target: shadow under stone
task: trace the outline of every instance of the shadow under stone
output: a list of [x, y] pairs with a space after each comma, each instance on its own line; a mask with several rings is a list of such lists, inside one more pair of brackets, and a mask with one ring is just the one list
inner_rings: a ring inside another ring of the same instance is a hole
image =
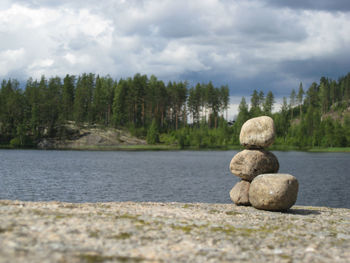
[[304, 215], [319, 215], [321, 214], [319, 210], [309, 209], [302, 209], [295, 208], [291, 209], [287, 210], [289, 211], [282, 212], [285, 213], [289, 214]]

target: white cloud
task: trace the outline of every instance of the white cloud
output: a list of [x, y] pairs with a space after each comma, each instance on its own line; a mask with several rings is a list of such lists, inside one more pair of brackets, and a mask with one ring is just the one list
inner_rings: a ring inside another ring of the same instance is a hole
[[6, 75], [12, 70], [14, 70], [20, 67], [23, 67], [23, 59], [25, 55], [25, 50], [22, 48], [18, 49], [12, 49], [5, 50], [0, 52], [0, 75]]
[[57, 12], [46, 8], [40, 9], [30, 9], [26, 7], [16, 4], [14, 4], [8, 9], [1, 11], [1, 25], [0, 29], [2, 32], [10, 31], [8, 32], [19, 30], [25, 30], [33, 28], [36, 28], [54, 21], [57, 19]]
[[[67, 73], [79, 73], [84, 70], [91, 71], [97, 71], [102, 58], [97, 58], [97, 63], [93, 64], [94, 60], [91, 56], [95, 57], [99, 55], [107, 49], [112, 47], [113, 31], [110, 20], [91, 13], [88, 9], [74, 10], [65, 8], [51, 9], [46, 7], [40, 8], [31, 8], [15, 4], [5, 10], [0, 11], [1, 23], [0, 34], [6, 37], [7, 41], [3, 41], [0, 45], [1, 49], [6, 49], [14, 46], [23, 53], [22, 57], [22, 61], [17, 61], [17, 69], [13, 64], [13, 59], [4, 57], [2, 61], [3, 67], [9, 67], [9, 71], [2, 73], [5, 75], [13, 70], [17, 72], [20, 69], [24, 71], [27, 76], [40, 77], [41, 74], [52, 75], [63, 75]], [[74, 72], [66, 72], [71, 69]]]
[[[106, 1], [83, 0], [71, 1], [16, 0], [11, 1], [5, 0], [0, 5], [0, 58], [0, 77], [14, 76], [20, 72], [27, 76], [40, 77], [41, 73], [49, 76], [92, 72], [102, 74], [109, 74], [116, 78], [130, 76], [138, 73], [155, 74], [158, 78], [177, 80], [185, 77], [192, 81], [205, 81], [210, 78], [218, 85], [223, 84], [236, 85], [235, 89], [241, 91], [255, 89], [290, 90], [293, 85], [298, 85], [301, 80], [317, 79], [321, 77], [311, 70], [303, 76], [293, 66], [285, 67], [285, 63], [298, 63], [298, 67], [303, 66], [303, 62], [326, 59], [336, 61], [343, 54], [347, 54], [350, 43], [350, 12], [293, 9], [256, 0], [244, 1], [195, 0], [191, 1], [184, 0], [174, 1], [170, 0], [158, 1], [154, 0]], [[338, 76], [344, 73], [339, 71]]]
[[52, 66], [54, 62], [54, 60], [50, 59], [42, 59], [40, 60], [34, 61], [30, 66], [29, 64], [29, 69], [38, 68], [43, 68]]

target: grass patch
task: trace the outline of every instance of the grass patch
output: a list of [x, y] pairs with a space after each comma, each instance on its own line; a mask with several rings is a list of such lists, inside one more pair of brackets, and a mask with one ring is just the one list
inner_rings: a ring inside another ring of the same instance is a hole
[[233, 216], [237, 215], [241, 215], [241, 213], [234, 211], [228, 211], [224, 213], [227, 215]]
[[307, 151], [311, 152], [350, 152], [350, 147], [335, 147], [323, 148], [319, 147], [321, 148], [312, 148]]
[[0, 227], [0, 234], [7, 232], [9, 232], [13, 231], [13, 227], [3, 228]]
[[307, 151], [307, 149], [303, 149], [299, 147], [287, 145], [271, 145], [273, 146], [269, 146], [268, 149], [270, 151]]
[[52, 215], [54, 215], [54, 219], [61, 220], [59, 219], [64, 219], [71, 218], [75, 215], [74, 214], [58, 213], [54, 214]]
[[61, 214], [57, 214], [55, 217], [56, 220], [63, 219], [70, 217], [72, 216]]
[[39, 209], [33, 209], [32, 212], [34, 214], [40, 216], [49, 215], [43, 211]]
[[115, 218], [118, 219], [126, 219], [137, 220], [139, 216], [135, 215], [127, 214], [122, 214], [120, 215], [116, 215]]
[[108, 237], [108, 238], [113, 239], [121, 240], [128, 239], [132, 236], [132, 234], [127, 232], [121, 232], [123, 233], [119, 233], [119, 234]]
[[10, 145], [0, 145], [0, 149], [14, 149], [14, 147]]
[[221, 226], [211, 227], [211, 231], [216, 232], [220, 232], [224, 233], [228, 235], [237, 235], [247, 237], [261, 233], [271, 233], [279, 229], [279, 227], [271, 227], [251, 228], [237, 228], [233, 226], [229, 225], [223, 225], [225, 226]]
[[294, 151], [313, 152], [350, 152], [350, 147], [316, 147], [312, 148], [306, 147], [300, 148], [300, 147], [285, 145], [273, 145], [267, 148], [270, 151]]
[[183, 223], [185, 224], [171, 224], [170, 227], [174, 230], [180, 230], [184, 232], [185, 233], [189, 233], [193, 230], [200, 230], [208, 228], [209, 225], [207, 224], [199, 225], [193, 224], [189, 224]]
[[94, 238], [98, 238], [99, 236], [99, 232], [97, 231], [93, 231], [89, 232], [89, 237]]
[[184, 207], [182, 208], [186, 208], [184, 209], [188, 208], [192, 208], [195, 206], [191, 204], [186, 204], [182, 206]]
[[181, 230], [186, 233], [190, 233], [193, 230], [194, 226], [190, 225], [171, 225], [171, 228], [175, 230]]
[[113, 258], [115, 259], [114, 260], [118, 262], [122, 262], [135, 263], [145, 261], [145, 259], [144, 258], [136, 257], [119, 256], [118, 256]]
[[256, 229], [248, 229], [238, 228], [231, 226], [225, 225], [227, 226], [221, 226], [213, 227], [212, 226], [210, 230], [213, 232], [220, 232], [224, 233], [228, 235], [238, 235], [249, 236], [256, 232]]
[[64, 204], [60, 204], [59, 207], [62, 208], [71, 209], [80, 207], [78, 206], [80, 205], [70, 203], [66, 203]]
[[284, 254], [280, 254], [279, 257], [283, 259], [290, 260], [292, 259], [290, 255]]
[[139, 218], [139, 215], [123, 214], [115, 216], [115, 219], [119, 220], [124, 219], [126, 219], [134, 221], [134, 222], [139, 224], [140, 225], [150, 225], [150, 223], [145, 221], [145, 220]]
[[175, 145], [174, 145], [156, 144], [154, 145], [132, 145], [122, 146], [121, 149], [130, 150], [158, 150], [156, 151], [163, 150], [179, 150], [180, 148], [179, 146]]
[[87, 151], [149, 151], [176, 150], [180, 150], [179, 146], [173, 145], [161, 145], [163, 144], [157, 145], [146, 145], [140, 144], [142, 145], [127, 145], [107, 146], [96, 146], [92, 145], [86, 146], [73, 147], [61, 148], [55, 149], [58, 150], [68, 150]]
[[121, 262], [127, 262], [132, 263], [132, 262], [136, 263], [137, 262], [141, 262], [145, 260], [146, 259], [138, 257], [118, 256], [106, 256], [95, 254], [81, 254], [78, 256], [81, 261], [87, 263], [100, 263], [108, 261]]

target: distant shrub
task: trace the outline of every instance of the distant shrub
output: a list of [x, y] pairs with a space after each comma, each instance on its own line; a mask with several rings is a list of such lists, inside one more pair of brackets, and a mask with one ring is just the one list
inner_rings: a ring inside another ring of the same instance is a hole
[[148, 144], [154, 144], [159, 143], [159, 133], [156, 121], [153, 119], [152, 123], [147, 132], [147, 135], [146, 139]]

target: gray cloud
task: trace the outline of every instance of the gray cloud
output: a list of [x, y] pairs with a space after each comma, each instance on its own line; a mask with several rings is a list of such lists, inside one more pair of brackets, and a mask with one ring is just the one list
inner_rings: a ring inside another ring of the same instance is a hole
[[350, 2], [347, 0], [316, 0], [318, 1], [310, 0], [288, 0], [284, 1], [276, 0], [266, 0], [267, 3], [278, 7], [286, 7], [298, 9], [320, 10], [335, 11], [350, 11]]
[[[332, 79], [336, 80], [340, 77], [346, 75], [349, 71], [350, 67], [349, 54], [344, 54], [337, 57], [321, 58], [316, 58], [305, 60], [284, 61], [281, 65], [281, 68], [283, 71], [292, 72], [293, 76], [308, 80], [317, 82], [322, 76], [326, 76]], [[318, 78], [314, 77], [318, 76]]]
[[59, 7], [63, 5], [69, 5], [78, 7], [87, 4], [91, 5], [92, 4], [96, 4], [96, 1], [92, 0], [78, 0], [74, 1], [66, 0], [49, 0], [51, 1], [43, 0], [10, 0], [12, 1], [7, 1], [11, 4], [16, 3], [27, 6], [31, 8], [50, 7]]
[[252, 39], [257, 43], [266, 42], [300, 41], [307, 37], [307, 34], [303, 25], [298, 19], [296, 15], [290, 12], [285, 12], [277, 11], [274, 9], [258, 6], [253, 8], [251, 7], [238, 14], [235, 27], [239, 30], [243, 37], [242, 42], [247, 38]]

